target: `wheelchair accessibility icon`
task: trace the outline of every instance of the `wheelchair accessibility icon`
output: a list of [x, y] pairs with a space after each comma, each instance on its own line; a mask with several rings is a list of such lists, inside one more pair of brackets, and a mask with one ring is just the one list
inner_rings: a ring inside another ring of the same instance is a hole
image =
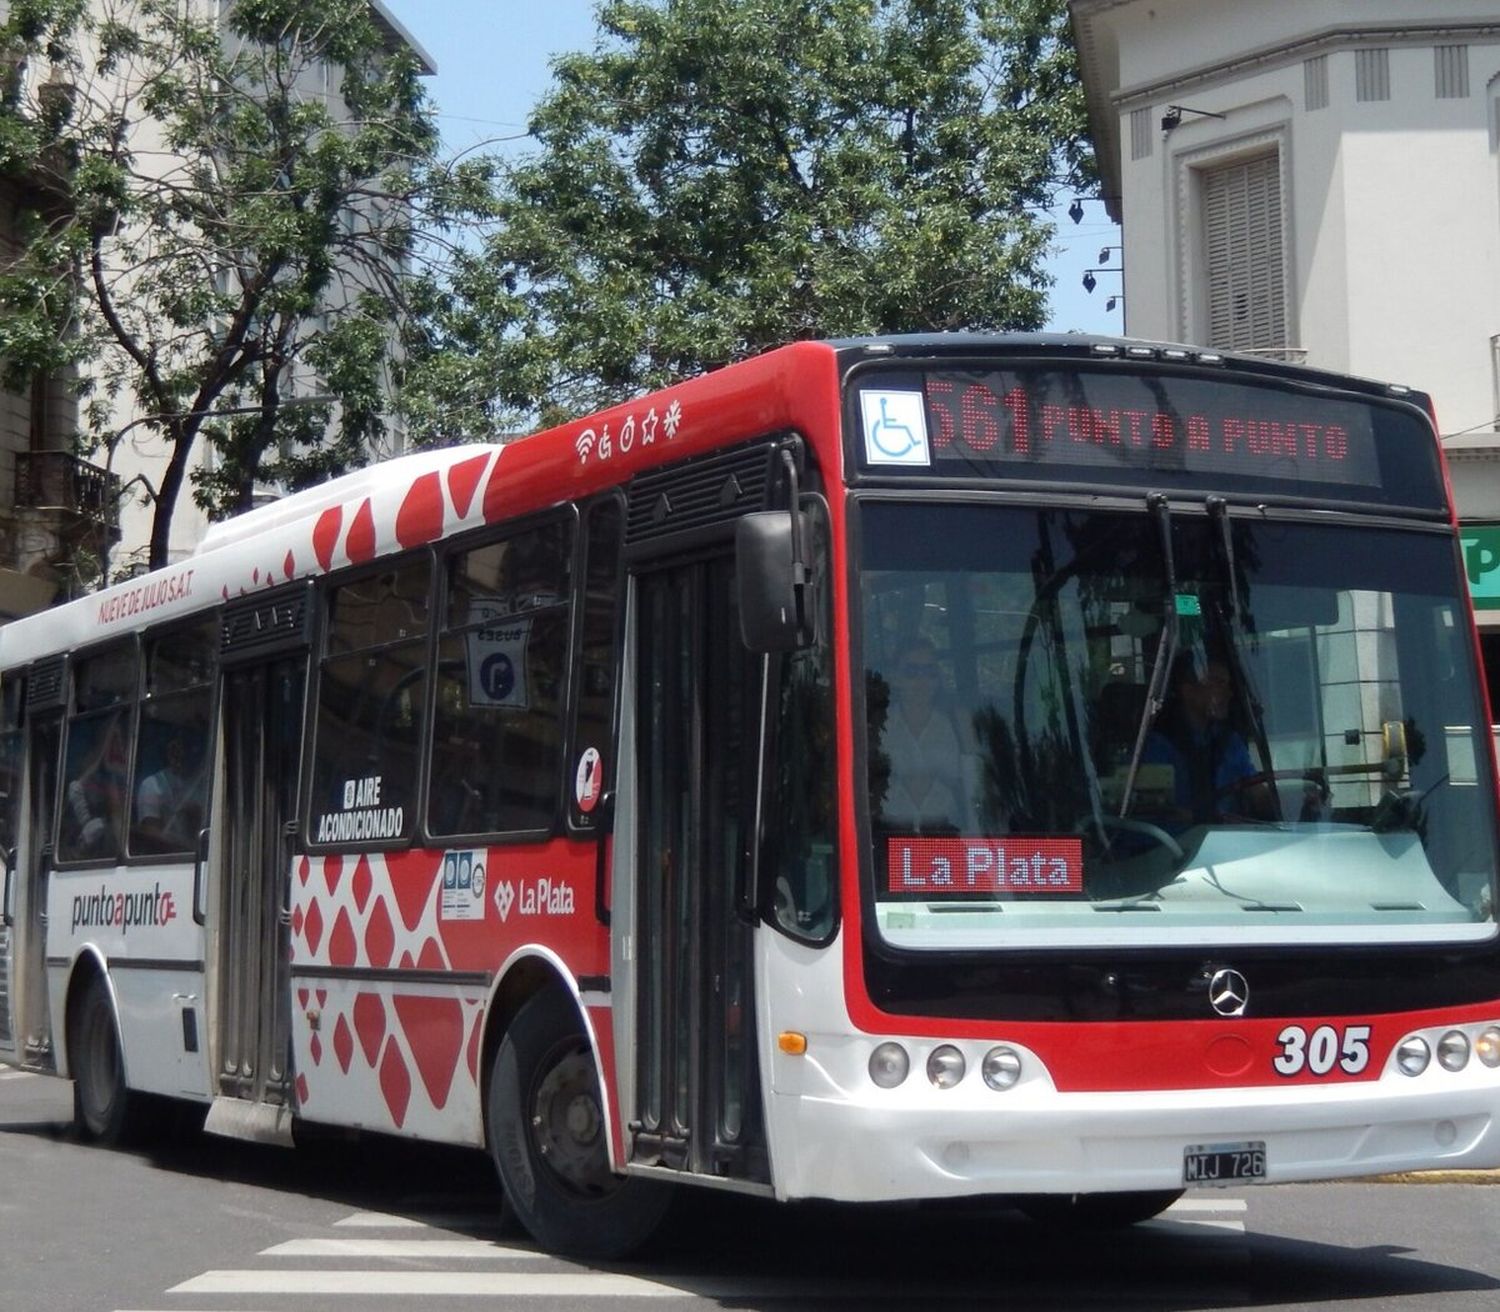
[[867, 391], [860, 394], [865, 441], [865, 456], [867, 464], [926, 466], [930, 464], [923, 397], [920, 392], [885, 392]]

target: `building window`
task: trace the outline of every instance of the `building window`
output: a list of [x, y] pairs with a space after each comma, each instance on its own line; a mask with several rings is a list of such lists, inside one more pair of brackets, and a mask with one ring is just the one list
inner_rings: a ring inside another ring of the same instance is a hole
[[1277, 351], [1287, 346], [1283, 225], [1279, 152], [1274, 151], [1201, 170], [1201, 191], [1208, 316], [1207, 344], [1216, 349]]
[[1151, 156], [1153, 149], [1152, 122], [1152, 108], [1134, 109], [1130, 115], [1131, 160], [1139, 160]]
[[1435, 46], [1434, 55], [1435, 92], [1436, 98], [1467, 98], [1469, 94], [1468, 59], [1468, 47], [1464, 45]]
[[1385, 48], [1355, 50], [1357, 101], [1388, 101], [1390, 96], [1389, 50]]
[[1329, 104], [1328, 75], [1328, 59], [1327, 54], [1304, 60], [1304, 82], [1305, 106], [1308, 111], [1312, 111], [1326, 108]]

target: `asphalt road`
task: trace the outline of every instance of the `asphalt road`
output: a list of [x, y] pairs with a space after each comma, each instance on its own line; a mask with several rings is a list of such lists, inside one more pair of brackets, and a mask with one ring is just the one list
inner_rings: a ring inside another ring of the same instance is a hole
[[496, 1228], [498, 1198], [487, 1161], [476, 1155], [369, 1136], [290, 1151], [219, 1140], [180, 1124], [144, 1150], [105, 1150], [79, 1143], [70, 1128], [70, 1085], [0, 1070], [0, 1310], [12, 1312], [310, 1312], [314, 1309], [572, 1309], [710, 1306], [742, 1309], [979, 1307], [1085, 1309], [1493, 1309], [1500, 1307], [1500, 1189], [1481, 1184], [1340, 1184], [1194, 1192], [1163, 1218], [1122, 1232], [1086, 1235], [1049, 1231], [1005, 1209], [782, 1206], [695, 1191], [684, 1195], [660, 1244], [636, 1262], [605, 1267], [553, 1259]]

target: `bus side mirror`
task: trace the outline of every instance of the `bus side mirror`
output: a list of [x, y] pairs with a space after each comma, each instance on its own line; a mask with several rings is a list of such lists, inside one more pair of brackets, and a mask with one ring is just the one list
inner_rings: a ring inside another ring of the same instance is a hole
[[736, 560], [741, 632], [746, 648], [760, 654], [790, 651], [811, 645], [812, 637], [806, 617], [811, 614], [807, 566], [800, 556], [800, 546], [808, 537], [804, 524], [796, 522], [792, 511], [768, 511], [746, 514], [736, 525]]

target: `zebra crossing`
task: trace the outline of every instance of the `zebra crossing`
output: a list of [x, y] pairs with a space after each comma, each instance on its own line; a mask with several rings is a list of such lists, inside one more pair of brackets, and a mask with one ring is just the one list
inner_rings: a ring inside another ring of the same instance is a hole
[[[273, 1306], [285, 1312], [305, 1308], [404, 1308], [422, 1300], [422, 1306], [472, 1306], [476, 1298], [571, 1308], [587, 1301], [631, 1300], [759, 1304], [976, 1305], [994, 1298], [993, 1276], [962, 1273], [950, 1280], [937, 1279], [922, 1260], [913, 1260], [909, 1279], [853, 1275], [843, 1263], [819, 1263], [816, 1274], [765, 1274], [766, 1268], [705, 1273], [702, 1253], [693, 1261], [668, 1259], [623, 1269], [603, 1269], [551, 1257], [521, 1238], [493, 1235], [493, 1219], [455, 1208], [415, 1214], [357, 1212], [336, 1221], [321, 1234], [286, 1239], [258, 1252], [254, 1265], [208, 1269], [166, 1289], [161, 1307], [118, 1312], [188, 1312], [206, 1305], [223, 1312], [255, 1312]], [[1205, 1194], [1185, 1197], [1159, 1218], [1110, 1237], [1090, 1236], [1091, 1251], [1104, 1262], [1154, 1248], [1157, 1260], [1187, 1258], [1187, 1267], [1172, 1275], [1173, 1290], [1153, 1284], [1151, 1294], [1168, 1300], [1185, 1292], [1231, 1294], [1246, 1283], [1248, 1263], [1244, 1200]], [[1053, 1303], [1059, 1272], [1038, 1267], [1028, 1278], [1023, 1291], [1038, 1302]], [[1099, 1276], [1100, 1307], [1121, 1293], [1116, 1277]], [[1080, 1294], [1077, 1275], [1065, 1273], [1063, 1307]], [[1018, 1220], [1013, 1237], [1031, 1233]]]

